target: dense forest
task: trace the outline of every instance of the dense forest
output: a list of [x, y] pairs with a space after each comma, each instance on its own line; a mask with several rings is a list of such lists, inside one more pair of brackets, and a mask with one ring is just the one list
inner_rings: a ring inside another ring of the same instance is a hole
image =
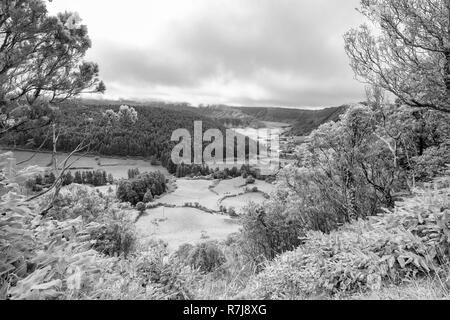
[[[108, 110], [119, 111], [119, 105], [82, 105], [77, 101], [61, 104], [58, 111], [53, 115], [58, 127], [62, 129], [56, 145], [57, 152], [69, 152], [75, 149], [87, 135], [92, 147], [90, 152], [108, 156], [137, 156], [160, 161], [164, 167], [168, 168], [171, 173], [175, 172], [176, 168], [173, 164], [170, 157], [173, 148], [176, 143], [170, 141], [173, 131], [184, 127], [193, 133], [194, 121], [202, 121], [204, 131], [211, 128], [225, 130], [223, 126], [211, 119], [190, 111], [171, 108], [140, 106], [134, 107], [138, 115], [136, 123], [132, 125], [120, 124], [108, 127], [104, 114]], [[12, 146], [30, 147], [35, 149], [40, 147], [44, 150], [53, 150], [52, 127], [45, 127], [28, 131], [5, 135], [1, 138], [0, 143]]]

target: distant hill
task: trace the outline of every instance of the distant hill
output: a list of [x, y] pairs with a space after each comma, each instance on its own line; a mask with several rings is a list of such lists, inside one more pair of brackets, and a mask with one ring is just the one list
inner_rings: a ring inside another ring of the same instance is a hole
[[180, 112], [186, 112], [197, 115], [201, 118], [208, 118], [215, 122], [225, 127], [251, 127], [255, 128], [264, 127], [264, 121], [269, 122], [279, 122], [291, 124], [292, 128], [289, 134], [296, 136], [304, 136], [309, 134], [321, 125], [329, 121], [337, 121], [342, 113], [347, 109], [349, 105], [345, 105], [317, 110], [309, 110], [289, 108], [263, 107], [235, 107], [224, 105], [213, 105], [198, 107], [194, 107], [186, 103], [168, 103], [159, 101], [151, 102], [138, 102], [122, 100], [120, 101], [105, 101], [101, 102], [89, 101], [88, 105], [114, 105], [127, 104], [136, 106], [160, 108]]
[[189, 107], [191, 111], [200, 114], [198, 115], [209, 117], [227, 127], [251, 127], [255, 128], [264, 127], [264, 122], [278, 122], [291, 124], [292, 128], [289, 134], [297, 136], [302, 136], [307, 135], [324, 123], [331, 121], [337, 121], [339, 117], [346, 109], [348, 105], [317, 110], [309, 110], [282, 108], [250, 107], [233, 107], [221, 105], [196, 108]]
[[345, 111], [348, 106], [344, 104], [343, 106], [318, 110], [306, 110], [282, 108], [250, 108], [240, 107], [239, 110], [255, 119], [261, 121], [282, 122], [291, 124], [292, 128], [289, 134], [297, 136], [302, 136], [307, 135], [324, 123], [331, 121], [337, 121], [340, 115]]
[[195, 108], [198, 110], [194, 111], [204, 116], [207, 116], [214, 119], [222, 124], [226, 127], [251, 127], [256, 128], [265, 126], [260, 121], [251, 115], [244, 112], [238, 108], [222, 105], [218, 105], [214, 106], [210, 106]]

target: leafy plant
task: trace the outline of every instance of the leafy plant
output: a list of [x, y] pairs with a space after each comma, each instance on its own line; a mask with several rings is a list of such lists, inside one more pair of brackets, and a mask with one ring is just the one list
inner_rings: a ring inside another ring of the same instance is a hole
[[442, 190], [418, 190], [414, 198], [404, 200], [393, 211], [366, 221], [355, 222], [327, 235], [319, 232], [309, 232], [306, 243], [293, 251], [279, 256], [273, 263], [269, 263], [264, 271], [254, 279], [249, 290], [252, 297], [275, 299], [310, 297], [322, 294], [339, 296], [380, 289], [384, 283], [400, 284], [407, 279], [412, 280], [443, 273], [444, 279], [448, 274], [445, 268], [449, 263], [450, 233], [450, 201], [447, 188]]

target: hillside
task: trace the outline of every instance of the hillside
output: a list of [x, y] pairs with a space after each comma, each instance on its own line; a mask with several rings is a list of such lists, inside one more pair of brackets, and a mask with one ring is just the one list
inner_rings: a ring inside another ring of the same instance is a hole
[[307, 135], [324, 123], [331, 121], [337, 121], [339, 117], [348, 107], [348, 105], [337, 107], [327, 108], [319, 110], [309, 110], [282, 108], [252, 107], [234, 107], [223, 105], [214, 105], [196, 108], [183, 104], [166, 104], [161, 107], [181, 111], [189, 111], [205, 117], [209, 117], [215, 121], [220, 123], [226, 127], [251, 127], [255, 128], [264, 127], [263, 122], [278, 122], [291, 124], [292, 128], [289, 134], [296, 136], [303, 136]]
[[214, 119], [218, 121], [227, 127], [250, 127], [257, 128], [265, 126], [260, 120], [244, 112], [238, 108], [222, 105], [218, 105], [216, 106], [212, 106], [200, 107], [196, 109], [196, 112]]
[[317, 128], [321, 125], [329, 121], [337, 121], [340, 115], [345, 111], [348, 106], [344, 105], [336, 108], [328, 108], [320, 110], [305, 110], [281, 108], [237, 108], [244, 113], [260, 121], [284, 122], [294, 125], [289, 133], [296, 136], [302, 136], [307, 135]]
[[[137, 123], [129, 127], [114, 126], [106, 130], [103, 123], [102, 113], [109, 109], [118, 111], [120, 103], [109, 105], [98, 102], [94, 104], [81, 104], [78, 100], [61, 105], [58, 125], [64, 128], [57, 144], [57, 150], [61, 152], [71, 152], [82, 140], [87, 118], [93, 118], [90, 140], [95, 147], [92, 151], [107, 156], [136, 156], [155, 159], [161, 161], [163, 166], [171, 172], [175, 170], [170, 160], [170, 155], [175, 143], [170, 141], [172, 133], [177, 129], [185, 128], [193, 132], [194, 121], [202, 121], [204, 131], [212, 128], [225, 129], [221, 124], [208, 117], [203, 116], [186, 109], [180, 109], [175, 106], [161, 108], [156, 104], [151, 106], [131, 105], [138, 112], [138, 119]], [[27, 132], [21, 132], [4, 136], [0, 142], [4, 145], [24, 146], [34, 148], [43, 145], [42, 150], [52, 150], [52, 141], [48, 137], [50, 128], [46, 127]]]
[[194, 107], [186, 103], [169, 103], [160, 101], [148, 102], [139, 102], [122, 100], [117, 101], [82, 100], [82, 103], [92, 106], [100, 106], [104, 105], [117, 106], [124, 104], [135, 106], [158, 108], [180, 112], [187, 112], [191, 114], [195, 114], [203, 118], [209, 118], [225, 127], [248, 127], [257, 128], [264, 127], [263, 122], [278, 122], [291, 124], [292, 128], [289, 134], [296, 136], [306, 136], [321, 125], [330, 121], [337, 121], [339, 117], [350, 105], [345, 105], [317, 110], [311, 110], [287, 108], [265, 107], [235, 107], [224, 105], [213, 105]]

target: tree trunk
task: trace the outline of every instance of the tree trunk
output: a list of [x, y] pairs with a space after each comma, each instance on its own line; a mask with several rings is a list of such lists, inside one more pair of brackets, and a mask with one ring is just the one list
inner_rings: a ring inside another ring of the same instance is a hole
[[447, 49], [445, 53], [445, 57], [446, 59], [445, 63], [444, 78], [446, 90], [447, 99], [447, 103], [449, 103], [450, 105], [450, 49]]
[[57, 164], [56, 151], [57, 153], [56, 146], [57, 142], [56, 131], [56, 126], [54, 123], [52, 127], [53, 133], [53, 145], [52, 160], [52, 164], [55, 171], [56, 173], [57, 169]]

